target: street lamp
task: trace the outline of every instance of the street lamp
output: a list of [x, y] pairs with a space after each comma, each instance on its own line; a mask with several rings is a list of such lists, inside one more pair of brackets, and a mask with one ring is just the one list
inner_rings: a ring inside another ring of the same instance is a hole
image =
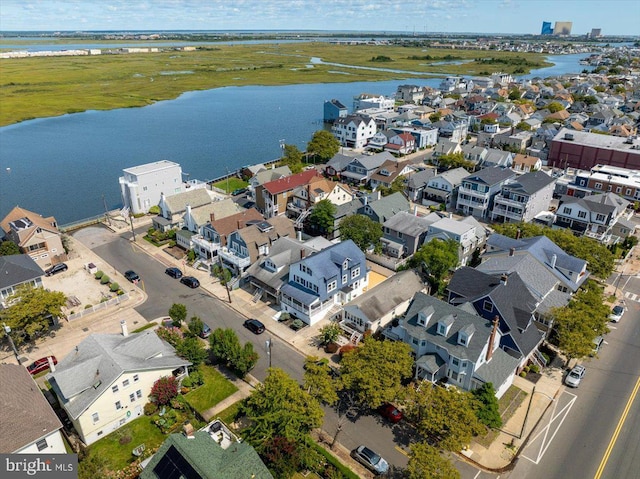
[[12, 338], [10, 335], [12, 329], [3, 322], [3, 327], [7, 337], [8, 338], [13, 351], [17, 361], [20, 366], [22, 363], [19, 357], [19, 355]]
[[272, 366], [272, 338], [270, 337], [269, 339], [265, 341], [265, 347], [267, 354], [269, 358], [269, 368], [273, 367]]

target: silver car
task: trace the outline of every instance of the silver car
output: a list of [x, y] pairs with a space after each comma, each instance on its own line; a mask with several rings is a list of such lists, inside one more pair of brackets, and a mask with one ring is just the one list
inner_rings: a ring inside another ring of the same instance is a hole
[[363, 445], [359, 445], [356, 449], [352, 451], [352, 457], [376, 474], [383, 474], [387, 472], [389, 468], [389, 466], [386, 460], [369, 448]]
[[565, 379], [565, 385], [572, 387], [577, 388], [585, 374], [587, 369], [580, 365], [576, 365], [569, 373]]

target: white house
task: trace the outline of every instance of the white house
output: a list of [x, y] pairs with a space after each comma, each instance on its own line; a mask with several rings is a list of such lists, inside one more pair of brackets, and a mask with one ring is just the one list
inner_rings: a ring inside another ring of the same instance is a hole
[[336, 119], [332, 126], [332, 132], [342, 146], [351, 147], [356, 149], [365, 147], [369, 139], [373, 137], [377, 131], [377, 127], [373, 118], [365, 116], [349, 115], [345, 117]]
[[159, 338], [152, 329], [129, 335], [124, 321], [121, 321], [122, 334], [92, 334], [79, 344], [74, 350], [58, 363], [54, 371], [46, 376], [61, 405], [66, 412], [83, 442], [89, 445], [143, 414], [143, 405], [148, 402], [153, 384], [162, 377], [173, 376], [180, 380], [187, 375], [187, 367], [191, 363], [176, 356], [174, 348]]
[[500, 193], [495, 196], [491, 216], [491, 221], [514, 222], [530, 222], [541, 212], [548, 211], [553, 195], [556, 179], [541, 171], [536, 171], [523, 174], [516, 179], [504, 184]]
[[393, 110], [395, 103], [395, 98], [386, 97], [382, 95], [379, 95], [364, 93], [354, 97], [353, 110], [356, 111], [368, 109], [374, 109]]
[[13, 453], [30, 454], [67, 454], [61, 432], [62, 424], [40, 390], [37, 384], [24, 366], [15, 364], [9, 364], [1, 363], [0, 368], [0, 402], [1, 406], [0, 411], [0, 451], [5, 454]]
[[184, 191], [180, 164], [165, 160], [160, 161], [123, 169], [124, 174], [119, 180], [124, 207], [134, 214], [148, 213], [150, 207], [159, 204], [161, 192], [171, 195]]

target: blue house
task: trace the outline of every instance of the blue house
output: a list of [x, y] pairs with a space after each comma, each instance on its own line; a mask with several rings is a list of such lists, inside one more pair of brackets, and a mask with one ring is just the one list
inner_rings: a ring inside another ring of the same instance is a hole
[[361, 295], [368, 284], [368, 274], [365, 255], [351, 239], [334, 245], [291, 264], [289, 270], [288, 283], [282, 286], [280, 292], [280, 302], [282, 311], [292, 315], [311, 325], [324, 318], [335, 305], [335, 313], [339, 312], [339, 306]]
[[324, 122], [331, 123], [338, 118], [346, 117], [348, 113], [348, 108], [336, 99], [332, 99], [324, 102], [324, 117], [323, 115]]

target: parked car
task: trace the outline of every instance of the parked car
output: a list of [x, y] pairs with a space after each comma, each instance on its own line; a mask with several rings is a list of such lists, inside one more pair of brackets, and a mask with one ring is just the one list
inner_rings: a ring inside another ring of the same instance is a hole
[[202, 331], [199, 336], [204, 339], [208, 338], [209, 337], [211, 333], [211, 329], [208, 325], [203, 323], [203, 327]]
[[170, 267], [165, 270], [166, 274], [174, 278], [179, 279], [183, 276], [182, 272], [179, 268], [175, 267]]
[[609, 317], [610, 321], [615, 322], [615, 323], [619, 322], [623, 315], [625, 311], [625, 307], [621, 305], [617, 305], [613, 308], [612, 312]]
[[602, 346], [604, 342], [604, 340], [603, 336], [597, 336], [593, 341], [593, 347], [592, 351], [591, 356], [595, 356], [598, 353]]
[[55, 265], [54, 265], [46, 270], [45, 271], [45, 275], [47, 276], [51, 276], [56, 274], [67, 270], [68, 266], [64, 263], [60, 263]]
[[397, 409], [393, 404], [389, 403], [384, 403], [378, 408], [378, 412], [385, 418], [391, 422], [396, 423], [400, 421], [403, 417], [402, 412]]
[[265, 330], [265, 326], [261, 322], [256, 319], [248, 319], [244, 322], [244, 326], [255, 334], [262, 334]]
[[572, 387], [577, 388], [585, 374], [587, 369], [580, 365], [576, 365], [568, 374], [565, 379], [565, 385]]
[[356, 449], [352, 451], [352, 457], [374, 473], [379, 474], [383, 474], [387, 472], [389, 468], [388, 462], [378, 454], [369, 448], [363, 445], [359, 445]]
[[129, 270], [124, 273], [125, 278], [129, 281], [133, 283], [134, 283], [140, 280], [140, 278], [138, 274], [134, 271], [133, 270]]
[[237, 196], [247, 192], [247, 188], [239, 188], [232, 191], [232, 196]]
[[[37, 360], [27, 367], [27, 369], [31, 375], [35, 375], [41, 372], [45, 371], [49, 369], [49, 362], [48, 357], [44, 357]], [[50, 356], [53, 363], [55, 366], [58, 362], [55, 356]]]
[[199, 281], [195, 277], [189, 276], [183, 276], [180, 280], [181, 283], [184, 284], [193, 289], [198, 288], [200, 285]]

